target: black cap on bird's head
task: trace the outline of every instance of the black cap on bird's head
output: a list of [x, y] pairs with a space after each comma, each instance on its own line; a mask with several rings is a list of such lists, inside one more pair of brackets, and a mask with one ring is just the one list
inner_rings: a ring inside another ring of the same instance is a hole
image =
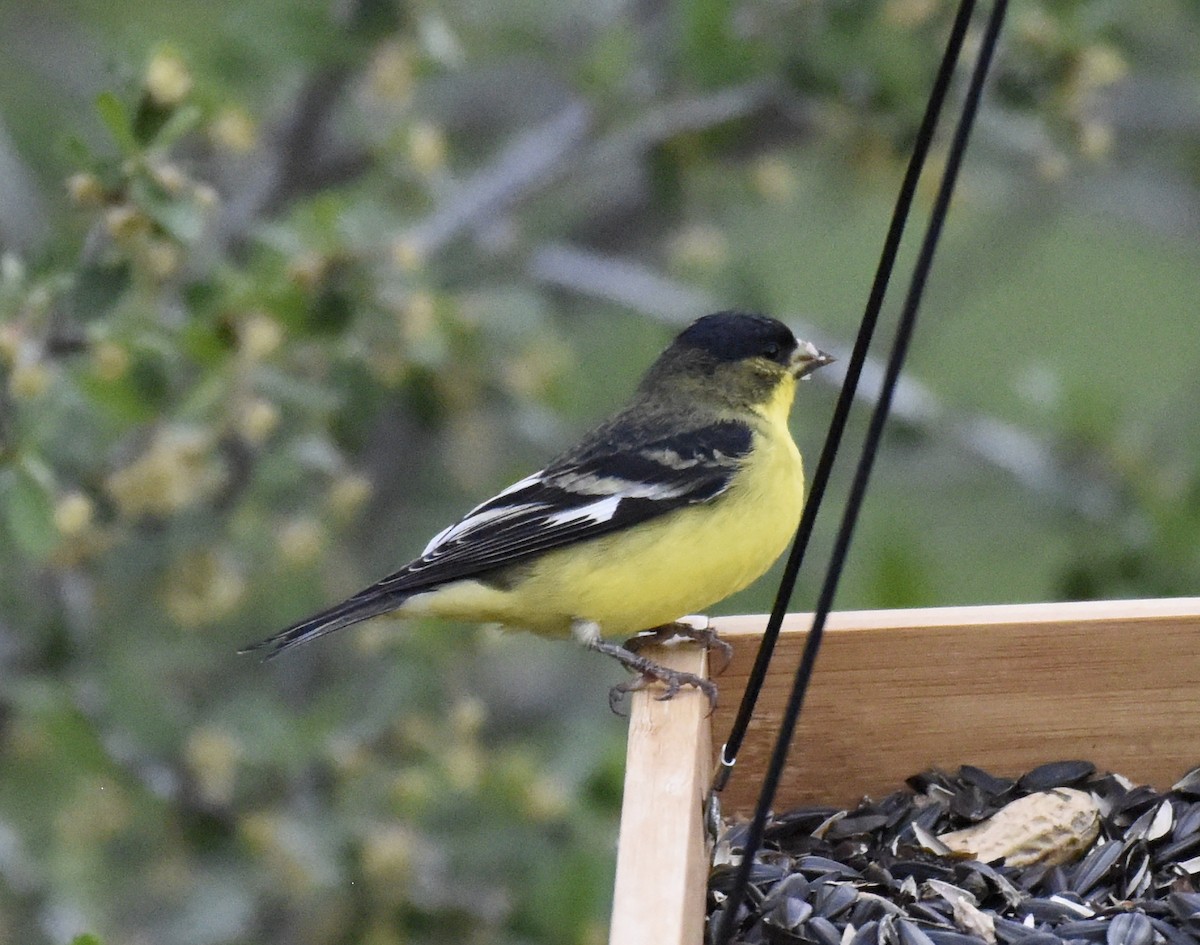
[[790, 329], [781, 322], [763, 315], [725, 311], [699, 318], [680, 333], [647, 374], [641, 386], [643, 394], [681, 389], [681, 385], [697, 391], [696, 384], [701, 384], [707, 397], [720, 397], [734, 403], [757, 403], [786, 376], [801, 378], [834, 360], [807, 342], [798, 341]]
[[734, 361], [749, 357], [762, 356], [772, 360], [789, 356], [798, 344], [790, 328], [778, 321], [762, 315], [731, 312], [721, 312], [700, 318], [678, 335], [674, 344], [701, 349], [717, 360]]
[[780, 321], [763, 315], [725, 311], [703, 317], [695, 321], [677, 337], [671, 348], [694, 348], [716, 361], [732, 362], [750, 358], [760, 358], [788, 369], [797, 377], [802, 377], [835, 360], [807, 342], [798, 341], [790, 329]]

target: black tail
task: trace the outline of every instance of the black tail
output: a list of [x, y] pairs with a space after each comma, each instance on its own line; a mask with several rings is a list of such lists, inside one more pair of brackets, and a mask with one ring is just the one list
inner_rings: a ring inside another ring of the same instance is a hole
[[397, 609], [410, 595], [406, 593], [389, 593], [381, 591], [376, 587], [371, 587], [338, 604], [311, 616], [261, 641], [250, 645], [238, 651], [244, 653], [266, 651], [265, 659], [271, 659], [286, 650], [370, 618]]

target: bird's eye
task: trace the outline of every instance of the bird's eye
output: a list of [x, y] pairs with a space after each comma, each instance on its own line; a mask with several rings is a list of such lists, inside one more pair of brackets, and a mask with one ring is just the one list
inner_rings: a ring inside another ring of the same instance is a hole
[[763, 356], [769, 359], [776, 359], [780, 353], [781, 347], [777, 342], [770, 342], [765, 347], [763, 351]]

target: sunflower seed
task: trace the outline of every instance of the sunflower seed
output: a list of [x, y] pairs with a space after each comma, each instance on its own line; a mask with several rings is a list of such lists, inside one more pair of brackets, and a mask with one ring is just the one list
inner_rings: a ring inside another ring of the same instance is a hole
[[[934, 770], [910, 779], [911, 788], [847, 810], [813, 806], [777, 816], [766, 825], [766, 847], [755, 855], [745, 902], [738, 912], [736, 941], [744, 945], [1200, 945], [1200, 767], [1190, 772], [1166, 794], [1114, 774], [1098, 775], [1088, 762], [1059, 762], [1038, 767], [1015, 782], [966, 765], [952, 774]], [[995, 858], [985, 850], [972, 850], [991, 863], [946, 854], [942, 836], [988, 826], [1001, 811], [1018, 811], [1042, 792], [1055, 799], [1086, 797], [1100, 836], [1060, 865]], [[746, 827], [726, 827], [718, 840], [710, 882], [710, 925], [722, 913], [743, 853]]]
[[1053, 788], [1071, 786], [1081, 783], [1095, 773], [1095, 765], [1086, 761], [1061, 761], [1040, 765], [1018, 779], [1018, 787], [1029, 793], [1039, 792]]
[[1082, 896], [1086, 896], [1106, 875], [1116, 863], [1123, 849], [1119, 843], [1111, 842], [1093, 848], [1080, 863], [1073, 876], [1071, 889]]
[[1193, 797], [1200, 797], [1200, 766], [1189, 771], [1178, 781], [1172, 787], [1172, 791], [1176, 792], [1182, 795]]
[[1108, 926], [1108, 922], [1103, 919], [1090, 919], [1063, 923], [1057, 927], [1058, 933], [1065, 938], [1100, 943], [1106, 941]]
[[1154, 929], [1148, 917], [1141, 913], [1131, 912], [1117, 914], [1110, 921], [1106, 936], [1106, 945], [1152, 945], [1155, 936]]

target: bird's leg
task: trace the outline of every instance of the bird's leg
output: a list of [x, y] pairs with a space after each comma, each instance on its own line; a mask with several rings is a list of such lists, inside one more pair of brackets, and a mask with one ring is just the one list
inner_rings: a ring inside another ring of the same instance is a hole
[[733, 650], [732, 646], [719, 638], [708, 617], [700, 614], [681, 618], [676, 621], [643, 631], [626, 641], [624, 647], [631, 652], [638, 653], [645, 645], [658, 644], [668, 645], [677, 638], [688, 639], [701, 644], [710, 650], [716, 649], [721, 655], [721, 666], [713, 670], [713, 675], [721, 675], [731, 662]]
[[619, 701], [624, 694], [645, 688], [652, 679], [665, 683], [666, 691], [656, 698], [660, 701], [669, 700], [677, 694], [682, 686], [688, 685], [696, 688], [708, 698], [711, 712], [717, 705], [717, 688], [712, 682], [692, 673], [669, 669], [622, 646], [604, 641], [599, 634], [599, 627], [592, 622], [578, 621], [574, 628], [574, 633], [588, 648], [612, 657], [628, 669], [638, 674], [636, 679], [614, 686], [610, 691], [610, 707], [616, 712]]

